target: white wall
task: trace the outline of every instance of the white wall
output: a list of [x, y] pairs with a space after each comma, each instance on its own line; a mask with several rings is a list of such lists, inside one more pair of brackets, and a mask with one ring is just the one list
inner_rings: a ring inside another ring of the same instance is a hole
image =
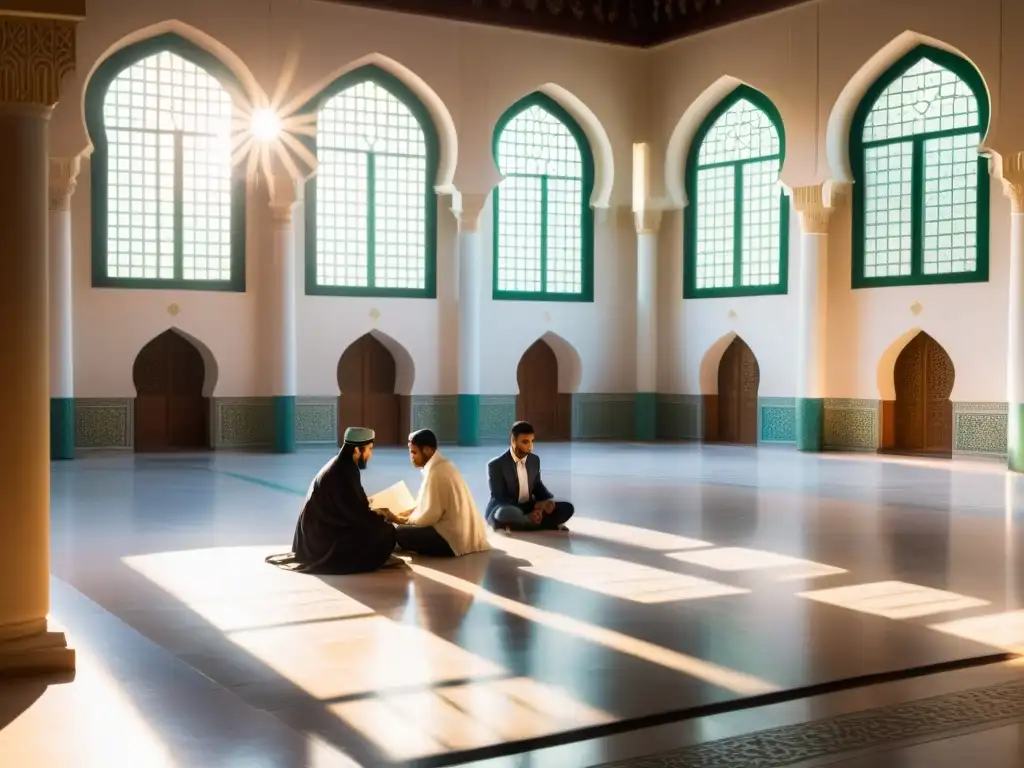
[[[487, 194], [498, 179], [491, 152], [492, 129], [500, 114], [521, 97], [542, 88], [576, 116], [595, 143], [598, 207], [628, 203], [631, 143], [646, 121], [643, 51], [303, 0], [274, 0], [257, 8], [245, 0], [134, 3], [129, 0], [95, 0], [78, 31], [78, 66], [51, 121], [51, 155], [69, 157], [89, 149], [82, 116], [82, 98], [89, 74], [112, 51], [155, 33], [173, 30], [214, 53], [235, 72], [251, 94], [280, 94], [284, 104], [301, 104], [348, 69], [368, 60], [391, 69], [425, 102], [435, 117], [442, 144], [438, 214], [438, 300], [418, 300], [304, 296], [302, 204], [295, 211], [298, 271], [299, 395], [336, 394], [336, 364], [348, 344], [372, 329], [395, 352], [399, 368], [407, 367], [413, 394], [444, 394], [457, 392], [454, 289], [457, 225], [449, 210], [452, 192]], [[265, 191], [257, 186], [248, 195], [247, 293], [237, 294], [191, 291], [96, 289], [91, 288], [88, 165], [86, 161], [72, 204], [75, 290], [75, 384], [78, 397], [133, 397], [131, 370], [135, 356], [147, 341], [169, 327], [177, 327], [203, 343], [217, 359], [216, 397], [269, 394], [259, 357], [260, 252], [271, 241]], [[485, 392], [515, 393], [518, 356], [547, 330], [561, 333], [579, 353], [582, 391], [617, 391], [630, 388], [632, 350], [617, 339], [629, 337], [618, 317], [633, 314], [629, 281], [636, 247], [631, 234], [617, 231], [613, 216], [599, 216], [594, 240], [598, 243], [594, 303], [490, 302], [490, 270], [483, 270], [481, 290], [486, 290], [483, 374]], [[481, 230], [483, 257], [490, 259], [490, 234]]]

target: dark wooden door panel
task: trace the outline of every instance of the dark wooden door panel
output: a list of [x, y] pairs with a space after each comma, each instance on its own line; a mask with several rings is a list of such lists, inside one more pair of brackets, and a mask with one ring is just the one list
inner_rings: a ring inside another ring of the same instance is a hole
[[899, 450], [911, 452], [952, 453], [953, 431], [952, 403], [949, 399], [953, 386], [955, 374], [951, 360], [942, 346], [926, 333], [921, 332], [910, 341], [898, 357], [894, 367], [895, 403], [895, 447]]
[[519, 392], [517, 396], [517, 418], [528, 421], [533, 425], [540, 440], [567, 440], [570, 436], [569, 420], [561, 411], [558, 387], [558, 360], [552, 348], [542, 340], [537, 340], [522, 356], [517, 369], [517, 380]]
[[726, 350], [719, 364], [717, 406], [718, 413], [717, 426], [717, 440], [726, 443], [757, 444], [759, 366], [751, 348], [740, 338], [736, 336]]
[[166, 450], [169, 444], [168, 437], [167, 403], [168, 397], [161, 395], [140, 395], [136, 397], [134, 414], [135, 424], [135, 451], [140, 452], [153, 452]]
[[146, 452], [204, 448], [209, 446], [209, 399], [203, 396], [206, 374], [206, 367], [201, 353], [189, 340], [169, 329], [152, 340], [140, 351], [133, 366], [133, 378], [137, 393], [135, 416], [136, 451]]
[[168, 399], [168, 446], [177, 449], [200, 448], [209, 444], [208, 426], [208, 398], [171, 395]]
[[339, 444], [347, 426], [364, 426], [375, 431], [377, 445], [390, 446], [404, 444], [405, 440], [401, 423], [401, 398], [395, 393], [396, 373], [396, 362], [390, 351], [376, 338], [369, 333], [358, 339], [346, 349], [339, 361], [337, 376], [340, 393], [338, 416]]

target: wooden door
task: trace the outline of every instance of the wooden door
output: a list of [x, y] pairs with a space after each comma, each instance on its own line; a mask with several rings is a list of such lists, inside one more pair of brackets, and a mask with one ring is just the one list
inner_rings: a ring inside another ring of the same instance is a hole
[[135, 412], [135, 448], [138, 453], [209, 448], [209, 400], [203, 394], [206, 373], [204, 360], [198, 349], [185, 338], [171, 329], [151, 340], [140, 352], [133, 366], [133, 378], [137, 392]]
[[952, 454], [953, 437], [952, 404], [949, 398], [952, 391], [955, 374], [951, 359], [941, 345], [926, 333], [921, 332], [910, 341], [895, 361], [894, 380], [896, 394], [895, 409], [895, 448], [902, 451], [943, 454]]
[[759, 366], [751, 349], [741, 338], [736, 337], [723, 354], [718, 371], [718, 438], [720, 442], [757, 445]]
[[538, 340], [523, 354], [517, 369], [518, 394], [516, 400], [516, 410], [517, 420], [526, 420], [534, 426], [539, 440], [569, 440], [568, 419], [562, 418], [561, 405], [558, 389], [558, 360], [553, 350], [544, 340]]
[[396, 368], [394, 357], [380, 341], [369, 333], [358, 339], [346, 349], [339, 362], [337, 373], [339, 389], [341, 393], [339, 400], [339, 444], [346, 428], [350, 426], [363, 426], [374, 430], [376, 434], [376, 445], [404, 445], [405, 436], [400, 434], [401, 398], [395, 394]]

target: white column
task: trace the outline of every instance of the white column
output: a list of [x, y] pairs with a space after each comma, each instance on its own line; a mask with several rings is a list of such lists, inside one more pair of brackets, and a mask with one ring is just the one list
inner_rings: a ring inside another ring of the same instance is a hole
[[826, 394], [826, 351], [828, 280], [827, 250], [828, 232], [832, 208], [828, 187], [823, 184], [795, 188], [791, 197], [799, 216], [801, 232], [800, 249], [801, 257], [798, 290], [798, 335], [796, 392], [797, 398], [797, 449], [805, 451], [821, 451], [823, 441], [823, 405]]
[[76, 185], [80, 164], [78, 156], [71, 158], [49, 158], [49, 164], [48, 267], [49, 301], [50, 431], [51, 439], [50, 450], [51, 460], [74, 459], [74, 424], [73, 313], [73, 287], [70, 201]]
[[50, 510], [48, 210], [48, 122], [52, 108], [59, 100], [62, 78], [75, 68], [75, 21], [3, 14], [6, 33], [0, 41], [0, 60], [4, 60], [4, 77], [0, 79], [0, 219], [0, 326], [2, 330], [5, 373], [0, 379], [0, 422], [4, 426], [0, 449], [0, 641], [0, 675], [74, 670], [74, 652], [68, 648], [64, 633], [49, 630]]
[[1004, 159], [1003, 166], [1004, 188], [1011, 202], [1008, 323], [1007, 378], [1008, 425], [1008, 467], [1015, 472], [1024, 472], [1024, 153], [1017, 153]]
[[270, 197], [271, 247], [268, 269], [264, 274], [270, 283], [260, 290], [266, 298], [266, 373], [270, 378], [270, 389], [273, 400], [274, 428], [274, 452], [288, 453], [296, 451], [295, 403], [297, 392], [297, 315], [295, 241], [293, 214], [297, 198], [296, 181], [284, 173], [272, 178]]
[[633, 212], [637, 238], [636, 378], [635, 420], [635, 439], [640, 440], [655, 440], [657, 436], [657, 413], [658, 333], [658, 273], [657, 264], [658, 234], [661, 218], [661, 210], [646, 210]]
[[458, 439], [459, 445], [477, 445], [479, 441], [480, 378], [481, 372], [481, 283], [482, 273], [479, 225], [481, 213], [489, 195], [463, 193], [461, 197], [460, 210], [454, 211], [459, 221], [458, 248], [458, 410], [459, 418]]

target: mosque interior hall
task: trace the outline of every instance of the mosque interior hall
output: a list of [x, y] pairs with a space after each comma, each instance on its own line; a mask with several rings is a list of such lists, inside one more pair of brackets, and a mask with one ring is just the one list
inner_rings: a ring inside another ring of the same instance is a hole
[[[1021, 768], [1024, 764], [1024, 123], [1023, 3], [1012, 0], [291, 0], [8, 0], [0, 10], [0, 311], [4, 373], [0, 385], [0, 765], [39, 768], [435, 768]], [[336, 475], [353, 493], [332, 512], [350, 523], [330, 552], [369, 552], [369, 530], [404, 533], [379, 499], [405, 485], [410, 513], [443, 503], [422, 490], [447, 478], [446, 516], [472, 524], [485, 544], [457, 550], [435, 522], [447, 558], [386, 546], [380, 569], [275, 568]]]

